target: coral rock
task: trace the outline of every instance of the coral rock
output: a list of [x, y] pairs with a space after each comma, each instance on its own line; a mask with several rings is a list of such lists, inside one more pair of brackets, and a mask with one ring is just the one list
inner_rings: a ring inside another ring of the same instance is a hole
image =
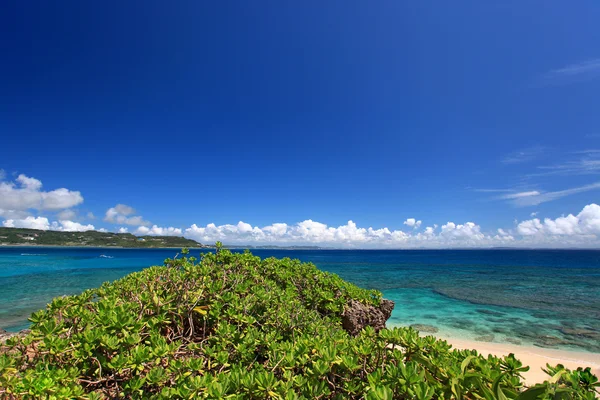
[[355, 336], [364, 328], [367, 326], [371, 326], [377, 331], [386, 328], [385, 324], [391, 315], [395, 302], [385, 299], [381, 301], [379, 308], [372, 306], [363, 304], [355, 300], [351, 300], [347, 305], [342, 315], [342, 320], [343, 328], [350, 334]]

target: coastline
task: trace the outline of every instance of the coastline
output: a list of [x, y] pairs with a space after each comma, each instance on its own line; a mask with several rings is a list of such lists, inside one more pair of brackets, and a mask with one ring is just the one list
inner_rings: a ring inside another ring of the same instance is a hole
[[530, 370], [522, 374], [526, 384], [530, 385], [543, 382], [551, 377], [544, 373], [541, 368], [545, 368], [547, 363], [553, 366], [561, 364], [570, 369], [574, 370], [580, 367], [591, 367], [593, 375], [600, 376], [600, 353], [543, 348], [534, 346], [527, 346], [504, 343], [482, 342], [434, 335], [439, 339], [445, 340], [454, 348], [463, 350], [467, 349], [470, 350], [474, 349], [484, 356], [492, 355], [499, 356], [504, 356], [512, 353], [525, 365], [530, 367]]
[[[68, 245], [54, 245], [32, 244], [28, 243], [26, 244], [0, 244], [0, 248], [69, 248], [92, 249], [153, 249], [177, 249], [181, 250], [181, 247], [176, 246], [174, 247], [134, 247], [112, 246], [90, 246]], [[189, 249], [209, 249], [215, 247], [186, 247]]]

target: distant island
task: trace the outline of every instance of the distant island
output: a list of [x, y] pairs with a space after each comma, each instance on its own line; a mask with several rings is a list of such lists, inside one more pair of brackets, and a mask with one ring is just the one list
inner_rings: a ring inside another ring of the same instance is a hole
[[228, 249], [246, 249], [255, 250], [253, 249], [260, 250], [270, 249], [277, 250], [331, 250], [334, 248], [316, 246], [304, 245], [306, 246], [298, 245], [283, 246], [271, 245], [263, 245], [259, 246], [247, 245], [225, 245], [224, 247]]
[[173, 236], [136, 236], [130, 233], [124, 233], [102, 232], [97, 231], [75, 232], [48, 231], [22, 228], [10, 228], [0, 227], [0, 246], [15, 245], [21, 245], [34, 246], [38, 245], [53, 246], [94, 247], [113, 247], [136, 248], [163, 248], [167, 247], [182, 248], [200, 248], [209, 247], [190, 239]]

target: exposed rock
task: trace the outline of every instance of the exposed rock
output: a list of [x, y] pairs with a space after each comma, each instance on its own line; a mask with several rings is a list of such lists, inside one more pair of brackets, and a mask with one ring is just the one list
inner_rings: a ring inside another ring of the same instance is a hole
[[389, 319], [395, 306], [395, 304], [392, 300], [382, 299], [380, 303], [380, 305], [379, 309], [383, 314], [385, 318], [385, 320]]
[[474, 338], [475, 341], [484, 342], [491, 342], [493, 341], [495, 336], [492, 334], [487, 334], [489, 335], [485, 335], [479, 336]]
[[436, 327], [431, 325], [423, 324], [414, 324], [410, 325], [410, 327], [421, 332], [428, 333], [436, 333], [440, 330]]
[[395, 305], [393, 301], [383, 299], [378, 309], [377, 307], [365, 305], [355, 300], [351, 300], [347, 305], [342, 315], [342, 321], [343, 327], [350, 335], [357, 335], [365, 326], [371, 326], [377, 331], [385, 328], [385, 323], [389, 318]]
[[514, 338], [508, 337], [505, 340], [506, 342], [517, 345], [521, 345], [523, 343], [519, 340]]
[[0, 343], [4, 343], [7, 340], [11, 338], [16, 336], [23, 337], [32, 332], [28, 329], [22, 330], [18, 332], [7, 332], [4, 330], [0, 329]]
[[544, 335], [540, 335], [539, 337], [538, 335], [536, 342], [533, 344], [539, 347], [553, 347], [561, 345], [569, 345], [573, 343], [554, 336]]
[[575, 328], [561, 327], [559, 330], [565, 335], [581, 337], [600, 340], [600, 332], [589, 329], [581, 329]]

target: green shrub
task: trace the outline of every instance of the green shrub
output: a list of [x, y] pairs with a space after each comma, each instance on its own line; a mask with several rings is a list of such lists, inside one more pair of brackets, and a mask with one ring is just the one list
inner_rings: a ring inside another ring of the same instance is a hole
[[454, 351], [448, 343], [431, 337], [419, 337], [418, 332], [409, 328], [375, 331], [369, 327], [353, 338], [342, 329], [340, 315], [350, 299], [377, 306], [382, 298], [379, 292], [359, 288], [334, 275], [320, 271], [313, 265], [290, 259], [261, 259], [249, 253], [234, 254], [217, 246], [217, 253], [204, 254], [199, 262], [184, 250], [184, 257], [165, 260], [165, 266], [149, 268], [77, 296], [56, 298], [46, 309], [31, 315], [31, 332], [27, 337], [10, 339], [0, 352], [0, 398], [55, 399], [155, 398], [160, 399], [230, 398], [235, 399], [467, 399], [593, 399], [599, 382], [588, 370], [569, 371], [560, 366], [548, 369], [551, 378], [543, 384], [525, 390], [519, 374], [528, 369], [512, 356], [485, 358], [473, 351]]

